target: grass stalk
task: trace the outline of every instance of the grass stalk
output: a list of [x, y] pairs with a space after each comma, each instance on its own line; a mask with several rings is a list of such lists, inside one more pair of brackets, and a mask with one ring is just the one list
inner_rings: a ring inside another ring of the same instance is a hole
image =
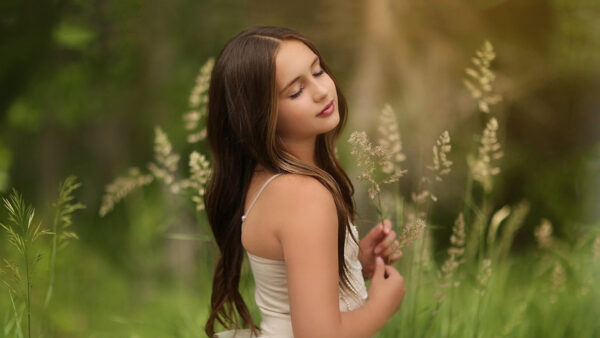
[[483, 296], [479, 295], [476, 309], [475, 318], [475, 327], [473, 333], [473, 338], [474, 338], [478, 337], [479, 331], [480, 318], [479, 316], [481, 305], [482, 300]]
[[[422, 283], [420, 283], [420, 278], [422, 271], [421, 269], [423, 264], [423, 257], [425, 256], [426, 244], [426, 238], [428, 229], [426, 227], [420, 237], [419, 244], [420, 245], [419, 250], [420, 252], [414, 256], [418, 258], [417, 269], [415, 279], [415, 296], [413, 310], [413, 323], [416, 323], [418, 307], [419, 305], [419, 295], [420, 287]], [[426, 215], [429, 215], [428, 210], [429, 212], [430, 203], [428, 203], [426, 207]], [[426, 224], [429, 224], [428, 216], [427, 218]]]
[[16, 328], [16, 334], [17, 332], [19, 338], [23, 338], [23, 334], [21, 324], [21, 316], [18, 312], [15, 304], [14, 299], [12, 292], [9, 292], [10, 301], [13, 308], [14, 313], [15, 317], [14, 316]]
[[57, 251], [58, 239], [57, 233], [59, 213], [57, 212], [55, 215], [53, 222], [53, 232], [54, 234], [52, 242], [51, 256], [50, 265], [49, 269], [50, 273], [49, 283], [44, 303], [44, 308], [47, 308], [53, 293], [54, 283], [55, 277], [56, 255]]
[[451, 336], [452, 329], [453, 315], [452, 317], [453, 311], [453, 300], [455, 292], [454, 287], [451, 283], [450, 290], [448, 297], [448, 320], [447, 333], [447, 337]]
[[27, 315], [28, 337], [30, 338], [31, 336], [31, 299], [30, 295], [32, 286], [31, 283], [30, 276], [29, 253], [29, 248], [26, 248], [25, 255], [26, 281], [26, 309]]
[[47, 308], [52, 297], [55, 283], [56, 267], [56, 259], [59, 248], [67, 243], [66, 240], [70, 238], [79, 238], [75, 233], [68, 230], [72, 222], [72, 213], [77, 210], [86, 208], [82, 203], [70, 203], [74, 199], [72, 192], [82, 185], [77, 182], [76, 176], [69, 176], [60, 184], [58, 198], [54, 205], [56, 209], [53, 220], [52, 231], [53, 236], [49, 267], [49, 282], [44, 303], [44, 308]]

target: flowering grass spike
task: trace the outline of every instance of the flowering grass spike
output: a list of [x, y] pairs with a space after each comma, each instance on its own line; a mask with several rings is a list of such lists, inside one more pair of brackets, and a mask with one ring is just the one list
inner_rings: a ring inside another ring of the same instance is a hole
[[494, 165], [495, 161], [502, 157], [503, 153], [500, 145], [497, 139], [496, 133], [498, 129], [498, 123], [495, 118], [491, 118], [488, 122], [483, 132], [478, 150], [478, 156], [474, 159], [469, 157], [469, 162], [474, 181], [475, 180], [481, 183], [485, 191], [491, 191], [492, 185], [492, 176], [498, 175], [500, 172], [500, 168]]
[[490, 64], [495, 59], [495, 55], [492, 44], [488, 41], [485, 41], [481, 49], [476, 51], [476, 56], [472, 58], [472, 62], [475, 68], [466, 67], [465, 72], [468, 76], [468, 78], [464, 79], [464, 84], [470, 92], [473, 98], [477, 100], [479, 109], [485, 113], [490, 113], [490, 106], [501, 101], [501, 95], [493, 93], [492, 83], [496, 77], [494, 72], [490, 70]]

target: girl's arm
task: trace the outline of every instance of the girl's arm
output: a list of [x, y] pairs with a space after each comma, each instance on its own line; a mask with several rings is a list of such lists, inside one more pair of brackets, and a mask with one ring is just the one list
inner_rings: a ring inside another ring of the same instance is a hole
[[[337, 242], [338, 226], [337, 214], [333, 197], [327, 189], [314, 178], [298, 175], [286, 175], [279, 180], [280, 191], [287, 193], [277, 200], [275, 209], [281, 222], [277, 234], [283, 248], [287, 271], [290, 311], [295, 338], [312, 337], [371, 337], [382, 327], [397, 308], [399, 301], [389, 300], [387, 296], [399, 296], [398, 292], [377, 297], [370, 296], [367, 303], [351, 312], [340, 312], [339, 305]], [[384, 292], [394, 289], [386, 286], [387, 290], [377, 290]]]

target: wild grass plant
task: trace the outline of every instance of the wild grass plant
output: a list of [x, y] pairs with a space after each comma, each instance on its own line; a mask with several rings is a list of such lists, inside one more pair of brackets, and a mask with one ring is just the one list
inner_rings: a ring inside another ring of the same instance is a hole
[[57, 254], [59, 250], [63, 249], [68, 245], [68, 241], [74, 239], [78, 239], [77, 234], [70, 229], [72, 222], [72, 215], [75, 211], [86, 208], [82, 203], [74, 203], [73, 191], [79, 188], [81, 185], [77, 180], [75, 176], [69, 176], [60, 185], [58, 199], [53, 205], [55, 212], [52, 225], [52, 246], [50, 254], [50, 260], [49, 273], [50, 273], [48, 286], [44, 303], [44, 307], [48, 307], [53, 294], [55, 279]]
[[[501, 95], [494, 92], [493, 82], [496, 74], [490, 68], [495, 56], [492, 44], [487, 40], [472, 59], [474, 68], [466, 67], [464, 84], [475, 100], [478, 108], [488, 119], [472, 151], [466, 158], [468, 171], [462, 206], [457, 214], [447, 250], [436, 250], [431, 243], [436, 231], [446, 226], [432, 224], [431, 214], [433, 203], [437, 202], [436, 189], [443, 189], [443, 180], [449, 179], [453, 162], [449, 160], [451, 148], [450, 134], [445, 130], [433, 146], [433, 157], [415, 192], [408, 197], [399, 195], [398, 179], [390, 182], [376, 178], [373, 172], [377, 164], [393, 155], [384, 144], [371, 144], [365, 131], [353, 131], [350, 140], [358, 167], [363, 169], [358, 179], [369, 183], [369, 196], [375, 203], [378, 218], [382, 218], [381, 182], [387, 183], [395, 202], [395, 218], [399, 239], [410, 238], [411, 246], [405, 245], [404, 258], [395, 263], [407, 282], [407, 293], [401, 309], [379, 334], [380, 337], [594, 337], [600, 335], [600, 326], [595, 319], [600, 313], [600, 293], [592, 287], [600, 282], [600, 233], [589, 231], [572, 247], [552, 235], [552, 225], [544, 218], [534, 232], [539, 246], [537, 251], [515, 254], [510, 252], [514, 236], [524, 225], [530, 206], [526, 200], [513, 205], [497, 206], [491, 198], [495, 177], [501, 173], [501, 159], [504, 155], [497, 134], [499, 124], [493, 106], [502, 100]], [[383, 117], [393, 110], [387, 104], [382, 112]], [[394, 127], [394, 139], [400, 130]], [[419, 230], [415, 230], [415, 223], [420, 223]]]
[[[41, 221], [35, 217], [35, 210], [32, 206], [27, 204], [21, 194], [14, 188], [8, 197], [2, 197], [2, 205], [7, 214], [7, 221], [0, 221], [0, 226], [6, 233], [8, 242], [14, 250], [4, 257], [0, 266], [0, 279], [10, 300], [10, 309], [2, 325], [2, 336], [29, 337], [38, 335], [32, 333], [32, 320], [41, 320], [43, 311], [47, 309], [55, 287], [56, 262], [59, 250], [67, 245], [69, 240], [78, 238], [76, 234], [69, 229], [72, 223], [72, 213], [85, 207], [80, 203], [74, 203], [72, 194], [80, 185], [75, 176], [69, 176], [60, 186], [57, 200], [53, 205], [55, 213], [51, 229], [46, 228]], [[33, 293], [35, 289], [41, 289], [44, 278], [39, 278], [37, 263], [45, 256], [50, 256], [48, 271], [48, 280], [45, 298], [40, 297], [41, 293]], [[49, 235], [53, 238], [51, 243], [39, 243], [42, 235]]]
[[[168, 136], [161, 127], [156, 126], [154, 140], [154, 161], [147, 163], [147, 172], [142, 172], [138, 167], [131, 167], [126, 175], [117, 177], [114, 181], [106, 186], [99, 211], [99, 215], [103, 217], [112, 210], [116, 204], [137, 188], [141, 188], [155, 181], [160, 181], [167, 187], [169, 192], [176, 195], [180, 194], [190, 198], [196, 206], [196, 210], [200, 211], [204, 209], [203, 201], [204, 189], [210, 170], [210, 163], [205, 155], [195, 150], [190, 153], [188, 159], [189, 173], [187, 177], [181, 178], [178, 170], [180, 155], [174, 151]], [[203, 124], [206, 113], [207, 93], [211, 72], [214, 65], [214, 58], [209, 58], [201, 68], [188, 100], [189, 110], [183, 115], [184, 127], [188, 134], [187, 139], [188, 143], [195, 144], [206, 138], [206, 129]]]

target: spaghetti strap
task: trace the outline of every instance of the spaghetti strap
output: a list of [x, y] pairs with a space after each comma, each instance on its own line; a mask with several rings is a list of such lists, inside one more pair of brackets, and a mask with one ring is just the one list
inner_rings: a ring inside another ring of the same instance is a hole
[[262, 186], [254, 198], [245, 214], [241, 216], [242, 223], [244, 222], [247, 216], [250, 211], [261, 193], [268, 183], [276, 177], [282, 174], [283, 173], [277, 173], [269, 178]]

